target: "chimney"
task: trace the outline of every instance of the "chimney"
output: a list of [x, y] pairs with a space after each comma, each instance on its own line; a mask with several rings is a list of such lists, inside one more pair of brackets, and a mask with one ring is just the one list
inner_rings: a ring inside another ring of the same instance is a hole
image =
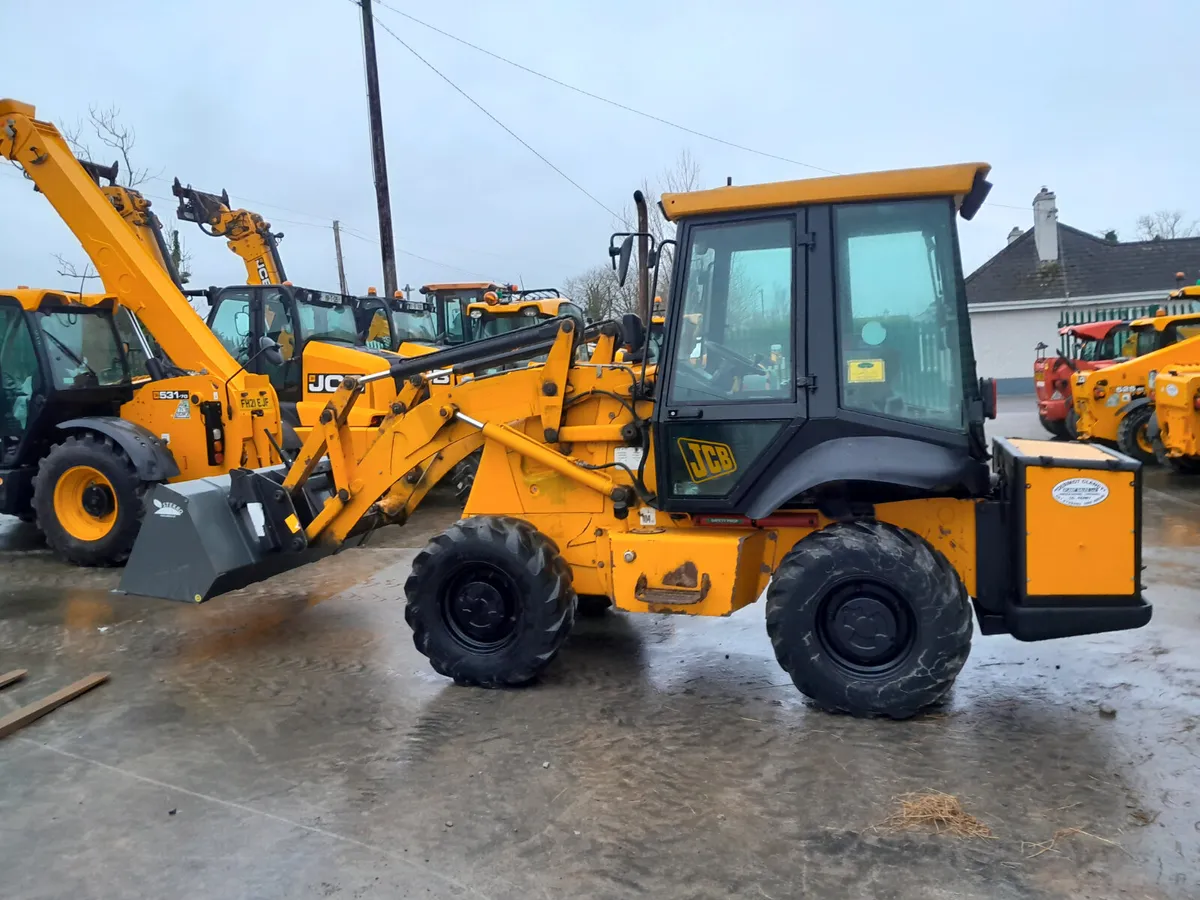
[[1033, 200], [1035, 243], [1040, 263], [1048, 263], [1057, 261], [1059, 257], [1058, 238], [1058, 212], [1055, 202], [1057, 197], [1044, 186]]
[[1014, 226], [1007, 236], [1007, 244], [1010, 245], [1017, 240], [1024, 234], [1023, 230], [1018, 227]]

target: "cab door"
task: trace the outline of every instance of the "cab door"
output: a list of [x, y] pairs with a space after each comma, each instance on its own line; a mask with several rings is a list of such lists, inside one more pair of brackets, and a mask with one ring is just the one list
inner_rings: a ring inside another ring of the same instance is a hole
[[778, 464], [781, 450], [807, 417], [807, 380], [805, 376], [805, 251], [811, 244], [803, 209], [708, 222], [683, 223], [668, 315], [655, 413], [655, 437], [659, 508], [672, 511], [735, 511], [753, 483]]

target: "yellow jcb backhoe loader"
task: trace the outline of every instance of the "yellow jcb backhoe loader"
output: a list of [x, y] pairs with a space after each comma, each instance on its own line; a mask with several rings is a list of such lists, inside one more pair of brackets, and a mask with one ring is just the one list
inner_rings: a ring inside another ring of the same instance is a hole
[[[20, 166], [69, 227], [96, 268], [111, 297], [69, 295], [61, 292], [0, 289], [0, 418], [4, 422], [0, 442], [0, 509], [38, 522], [51, 548], [68, 560], [83, 565], [116, 564], [126, 559], [144, 517], [143, 495], [152, 484], [222, 474], [243, 466], [254, 468], [280, 463], [278, 401], [267, 377], [245, 372], [195, 313], [144, 237], [122, 219], [108, 191], [77, 161], [53, 124], [36, 119], [33, 106], [4, 98], [0, 102], [0, 157]], [[152, 351], [141, 326], [156, 340], [167, 360]], [[271, 355], [276, 347], [263, 343], [254, 354]], [[131, 337], [143, 358], [131, 360]], [[136, 315], [122, 326], [121, 308]]]
[[[678, 227], [679, 263], [669, 293], [664, 347], [658, 365], [615, 363], [617, 347], [640, 353], [645, 333], [639, 316], [581, 327], [571, 316], [392, 364], [387, 371], [341, 381], [293, 465], [157, 487], [151, 501], [177, 512], [141, 533], [122, 579], [127, 592], [194, 602], [334, 550], [376, 515], [403, 521], [435, 482], [482, 445], [482, 466], [462, 520], [436, 536], [416, 558], [405, 586], [406, 614], [416, 645], [437, 671], [462, 683], [496, 687], [530, 682], [554, 659], [573, 624], [579, 596], [606, 598], [627, 611], [725, 616], [766, 594], [766, 623], [778, 660], [799, 688], [824, 708], [862, 715], [909, 716], [944, 697], [968, 656], [974, 612], [982, 632], [1035, 640], [1140, 627], [1152, 613], [1140, 590], [1140, 465], [1102, 447], [997, 439], [990, 465], [983, 427], [994, 393], [977, 379], [954, 219], [975, 215], [990, 187], [980, 163], [664, 195], [663, 210]], [[360, 396], [384, 380], [400, 393], [366, 452], [358, 455], [346, 424]], [[755, 357], [781, 341], [785, 380], [754, 379]], [[1045, 536], [1066, 530], [1090, 536], [1063, 555], [1059, 541], [1048, 555]], [[614, 249], [620, 279], [627, 271], [633, 236]], [[576, 358], [579, 343], [595, 344], [588, 362]], [[543, 355], [541, 366], [512, 365]]]

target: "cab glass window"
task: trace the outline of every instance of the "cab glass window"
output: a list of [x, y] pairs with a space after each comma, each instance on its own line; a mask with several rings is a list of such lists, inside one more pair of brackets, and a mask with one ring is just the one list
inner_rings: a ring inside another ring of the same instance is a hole
[[56, 389], [64, 389], [108, 386], [130, 383], [130, 377], [111, 317], [106, 314], [90, 311], [39, 311], [36, 316], [50, 364], [51, 376]]
[[791, 399], [793, 395], [792, 360], [794, 310], [792, 273], [793, 269], [794, 226], [792, 218], [697, 226], [692, 229], [684, 286], [685, 300], [680, 322], [674, 373], [669, 398], [671, 403], [738, 403]]
[[835, 207], [836, 287], [839, 322], [841, 401], [844, 408], [955, 430], [964, 428], [964, 327], [954, 240], [954, 207], [945, 199], [849, 205]]
[[35, 349], [25, 316], [19, 306], [0, 305], [0, 461], [16, 453], [28, 426], [32, 399], [42, 391], [42, 382]]
[[250, 301], [248, 292], [240, 292], [235, 294], [228, 294], [220, 300], [210, 326], [212, 331], [229, 353], [240, 365], [248, 364], [251, 333], [250, 312]]
[[[305, 340], [329, 341], [354, 345], [360, 341], [353, 305], [340, 295], [302, 289], [296, 289], [295, 294], [300, 330]], [[282, 293], [272, 299], [280, 307], [284, 306]], [[285, 359], [291, 356], [285, 349]], [[272, 333], [269, 327], [266, 333]]]

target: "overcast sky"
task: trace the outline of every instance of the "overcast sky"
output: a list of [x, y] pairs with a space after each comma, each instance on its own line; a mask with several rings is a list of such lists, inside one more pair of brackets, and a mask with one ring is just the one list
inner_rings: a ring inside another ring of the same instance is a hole
[[[1057, 192], [1061, 221], [1092, 232], [1112, 227], [1130, 239], [1139, 213], [1179, 207], [1200, 218], [1200, 192], [1191, 129], [1200, 74], [1187, 60], [1189, 42], [1200, 30], [1200, 3], [1086, 0], [822, 3], [787, 0], [670, 3], [546, 0], [389, 0], [390, 4], [451, 33], [581, 88], [740, 144], [842, 173], [983, 159], [993, 164], [991, 200], [961, 232], [968, 272], [998, 250], [1011, 226], [1030, 227], [1032, 197], [1044, 183]], [[280, 248], [292, 282], [330, 289], [338, 285], [329, 220], [339, 218], [352, 232], [342, 239], [351, 291], [381, 283], [358, 12], [351, 0], [240, 0], [239, 4], [169, 0], [0, 0], [6, 71], [0, 93], [37, 105], [39, 117], [63, 124], [85, 117], [90, 104], [115, 105], [137, 132], [136, 161], [162, 175], [144, 186], [164, 221], [175, 218], [169, 182], [176, 176], [262, 213], [287, 235]], [[401, 284], [482, 278], [521, 280], [527, 287], [557, 284], [581, 269], [603, 262], [613, 217], [534, 156], [377, 27], [388, 158]], [[620, 210], [641, 179], [663, 169], [686, 148], [700, 164], [703, 186], [809, 177], [818, 171], [723, 146], [591, 100], [508, 66], [378, 7], [377, 16], [472, 97], [611, 209]], [[13, 169], [0, 170], [0, 209], [6, 211], [0, 283], [57, 286], [55, 251], [83, 260], [77, 243], [46, 202]], [[241, 260], [189, 223], [179, 223], [194, 260], [192, 285], [242, 282]]]

